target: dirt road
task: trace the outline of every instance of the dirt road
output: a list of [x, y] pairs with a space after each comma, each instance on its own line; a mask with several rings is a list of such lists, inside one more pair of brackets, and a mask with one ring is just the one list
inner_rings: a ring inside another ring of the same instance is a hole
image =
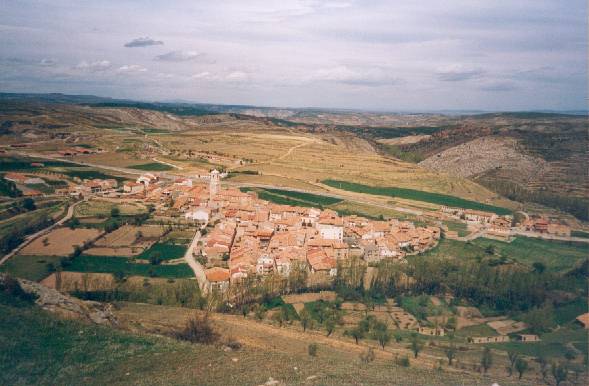
[[201, 237], [201, 232], [197, 231], [184, 255], [184, 259], [194, 272], [196, 278], [199, 284], [202, 293], [206, 294], [208, 287], [208, 282], [206, 278], [204, 267], [193, 257], [193, 252], [197, 245]]

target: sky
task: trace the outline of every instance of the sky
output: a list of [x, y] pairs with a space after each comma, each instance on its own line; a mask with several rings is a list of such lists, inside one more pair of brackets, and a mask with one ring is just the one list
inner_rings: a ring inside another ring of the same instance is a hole
[[359, 0], [169, 1], [0, 0], [0, 92], [56, 92], [155, 101], [181, 100], [194, 102], [289, 107], [315, 107], [397, 111], [467, 110], [586, 110], [588, 90], [587, 2], [583, 0], [427, 0], [413, 1]]

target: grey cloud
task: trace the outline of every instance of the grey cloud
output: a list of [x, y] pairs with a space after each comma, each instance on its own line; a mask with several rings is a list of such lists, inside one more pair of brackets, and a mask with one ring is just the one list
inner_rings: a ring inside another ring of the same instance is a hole
[[57, 60], [56, 60], [52, 58], [43, 58], [39, 63], [39, 65], [49, 67], [54, 66], [57, 64]]
[[163, 41], [155, 40], [151, 38], [147, 37], [141, 37], [134, 39], [131, 41], [126, 43], [124, 46], [130, 48], [141, 47], [145, 47], [159, 45], [163, 45], [164, 43]]
[[335, 67], [321, 69], [312, 74], [309, 80], [314, 81], [327, 81], [351, 85], [376, 87], [377, 86], [382, 86], [393, 85], [403, 83], [400, 79], [392, 75], [391, 70], [379, 68], [352, 68], [345, 66], [339, 66]]
[[179, 62], [195, 60], [203, 57], [203, 54], [199, 53], [195, 51], [189, 51], [178, 50], [174, 51], [171, 51], [167, 53], [159, 55], [154, 58], [157, 60], [171, 62]]
[[483, 69], [477, 68], [471, 68], [459, 66], [453, 66], [447, 68], [441, 69], [436, 72], [436, 75], [439, 80], [447, 82], [458, 82], [472, 79], [476, 78], [480, 78], [484, 73]]
[[74, 69], [86, 72], [102, 72], [110, 69], [112, 66], [111, 62], [107, 60], [102, 60], [89, 62], [84, 60], [75, 65]]

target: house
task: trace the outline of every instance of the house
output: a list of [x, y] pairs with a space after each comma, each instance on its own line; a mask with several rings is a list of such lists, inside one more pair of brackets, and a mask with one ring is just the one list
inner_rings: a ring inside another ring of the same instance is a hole
[[327, 210], [322, 212], [316, 225], [316, 229], [320, 232], [322, 238], [327, 239], [338, 240], [343, 241], [343, 222], [342, 218], [338, 216], [336, 212], [332, 210]]
[[443, 336], [445, 335], [445, 331], [443, 328], [439, 327], [435, 328], [423, 327], [419, 327], [417, 330], [418, 333], [423, 335], [436, 336]]
[[191, 187], [193, 186], [193, 182], [191, 179], [185, 178], [179, 178], [174, 181], [174, 185]]
[[576, 317], [575, 322], [581, 325], [583, 328], [588, 329], [589, 329], [589, 313], [585, 313]]
[[336, 260], [333, 258], [328, 256], [325, 251], [321, 248], [317, 247], [310, 247], [307, 252], [307, 259], [310, 269], [312, 273], [321, 272], [325, 272], [329, 274], [329, 276], [335, 276], [337, 273], [337, 267]]
[[275, 262], [273, 258], [266, 254], [262, 254], [257, 260], [256, 265], [256, 273], [259, 275], [267, 275], [273, 273], [275, 269]]
[[212, 267], [214, 268], [206, 269], [205, 273], [208, 283], [208, 288], [210, 292], [217, 291], [221, 292], [225, 292], [229, 288], [229, 284], [231, 275], [229, 269], [218, 267]]
[[522, 342], [536, 342], [540, 341], [540, 339], [538, 335], [530, 334], [517, 334], [516, 336], [517, 340], [521, 341]]
[[505, 335], [498, 335], [500, 336], [480, 337], [469, 337], [468, 340], [470, 343], [479, 344], [494, 343], [498, 343], [509, 342], [510, 340], [509, 336]]
[[197, 207], [185, 213], [185, 218], [191, 220], [206, 223], [209, 221], [210, 215], [210, 209], [205, 207]]
[[155, 175], [151, 173], [145, 173], [141, 175], [141, 176], [137, 178], [136, 183], [138, 183], [142, 184], [147, 188], [150, 184], [154, 184], [158, 181], [158, 177]]
[[132, 194], [136, 194], [144, 192], [145, 186], [143, 183], [132, 182], [128, 182], [123, 185], [123, 190], [125, 193]]
[[497, 216], [493, 213], [475, 210], [464, 210], [464, 218], [467, 222], [484, 224], [488, 224], [492, 222]]

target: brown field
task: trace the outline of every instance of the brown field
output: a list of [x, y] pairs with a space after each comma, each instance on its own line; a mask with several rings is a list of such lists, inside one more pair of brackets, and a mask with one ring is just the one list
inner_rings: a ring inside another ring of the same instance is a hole
[[95, 199], [78, 205], [75, 210], [75, 216], [83, 218], [86, 217], [109, 217], [113, 207], [118, 207], [120, 211], [121, 215], [132, 215], [146, 212], [146, 206], [140, 203], [128, 202], [117, 203], [104, 200], [97, 200]]
[[[134, 256], [139, 254], [152, 245], [158, 238], [162, 236], [163, 232], [160, 226], [147, 225], [139, 226], [125, 225], [97, 240], [94, 247], [87, 250], [86, 254], [101, 256]], [[137, 239], [138, 232], [142, 232], [142, 239]]]
[[[76, 229], [72, 230], [68, 228], [57, 228], [45, 236], [40, 237], [24, 248], [20, 253], [26, 255], [36, 255], [63, 256], [71, 254], [74, 250], [74, 246], [84, 244], [84, 242], [96, 239], [101, 233], [101, 231], [94, 229]], [[47, 238], [48, 242], [47, 247], [43, 243], [44, 238]]]
[[[65, 292], [72, 291], [79, 289], [86, 291], [110, 290], [115, 288], [118, 284], [114, 279], [113, 275], [109, 273], [92, 273], [70, 272], [66, 271], [61, 273], [61, 285], [60, 290]], [[146, 278], [141, 276], [130, 276], [125, 279], [124, 286], [131, 288], [132, 287], [142, 288], [145, 282]], [[52, 273], [40, 283], [52, 289], [56, 289], [56, 273]], [[168, 283], [168, 279], [160, 278], [149, 278], [148, 282], [153, 285], [164, 284]], [[178, 281], [182, 279], [175, 279]]]

